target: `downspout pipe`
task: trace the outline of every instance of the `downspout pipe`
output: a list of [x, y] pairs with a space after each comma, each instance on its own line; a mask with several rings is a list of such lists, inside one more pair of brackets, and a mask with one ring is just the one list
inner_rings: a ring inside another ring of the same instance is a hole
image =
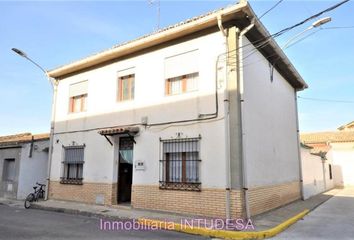
[[324, 193], [327, 189], [326, 173], [326, 161], [321, 155], [322, 167], [323, 173], [322, 171], [323, 177], [324, 187], [323, 191]]
[[238, 37], [238, 44], [237, 48], [238, 56], [237, 60], [238, 62], [237, 67], [238, 65], [238, 75], [240, 103], [240, 118], [241, 140], [241, 158], [243, 182], [244, 205], [244, 209], [246, 214], [246, 219], [250, 219], [249, 197], [248, 192], [249, 187], [248, 182], [248, 169], [246, 151], [245, 152], [246, 146], [246, 132], [244, 116], [245, 110], [245, 106], [244, 85], [243, 60], [243, 36], [254, 27], [254, 23], [252, 19], [252, 23], [241, 31]]
[[[224, 123], [225, 133], [224, 131], [225, 140], [224, 138], [225, 144], [225, 184], [226, 195], [225, 198], [225, 214], [226, 219], [231, 219], [231, 171], [230, 148], [230, 127], [229, 102], [228, 71], [226, 68], [226, 74], [224, 92]], [[222, 24], [222, 15], [218, 15], [217, 20], [218, 26], [220, 31], [225, 38], [225, 45], [227, 58], [226, 65], [227, 66], [229, 50], [228, 43], [227, 39], [228, 35]], [[216, 74], [218, 70], [216, 64], [216, 70], [215, 68]]]
[[296, 128], [297, 146], [298, 154], [299, 172], [299, 176], [300, 192], [300, 196], [302, 200], [304, 200], [303, 181], [303, 170], [302, 165], [301, 150], [299, 132], [300, 134], [299, 125], [298, 112], [297, 93], [297, 89], [294, 89], [295, 106], [296, 124]]
[[49, 147], [48, 156], [47, 178], [46, 180], [45, 199], [46, 200], [48, 200], [49, 192], [50, 177], [52, 161], [53, 154], [54, 134], [55, 121], [56, 117], [57, 90], [59, 81], [58, 80], [54, 78], [52, 79], [49, 75], [47, 71], [45, 71], [46, 75], [48, 79], [52, 84], [53, 90], [52, 107], [51, 118], [50, 137]]

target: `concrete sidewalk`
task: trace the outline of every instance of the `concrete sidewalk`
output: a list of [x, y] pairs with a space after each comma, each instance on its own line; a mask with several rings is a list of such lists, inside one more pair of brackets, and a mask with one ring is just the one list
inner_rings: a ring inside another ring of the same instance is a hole
[[[105, 219], [148, 219], [171, 222], [179, 223], [183, 220], [191, 221], [193, 219], [206, 219], [204, 217], [169, 213], [165, 212], [154, 211], [135, 209], [128, 206], [104, 206], [94, 205], [72, 202], [53, 200], [46, 201], [40, 201], [32, 204], [33, 208], [81, 215], [99, 217]], [[284, 206], [262, 214], [252, 217], [252, 221], [255, 227], [254, 231], [261, 231], [270, 229], [275, 227], [292, 217], [307, 209], [312, 210], [342, 190], [338, 189], [334, 189], [324, 193], [320, 194], [304, 201], [299, 200]], [[23, 202], [13, 201], [12, 205], [23, 207]], [[7, 204], [12, 204], [8, 202], [6, 203], [0, 199], [0, 203]]]
[[285, 231], [277, 236], [275, 239], [322, 239], [354, 239], [354, 230], [353, 226], [354, 220], [354, 187], [346, 187], [345, 189], [307, 215], [303, 220], [296, 223], [290, 227]]
[[259, 215], [252, 217], [252, 219], [256, 227], [256, 230], [259, 231], [271, 228], [285, 221], [291, 217], [306, 209], [311, 211], [325, 202], [335, 195], [342, 191], [342, 189], [333, 189], [326, 192], [312, 197], [306, 200], [298, 200], [287, 205], [281, 207]]

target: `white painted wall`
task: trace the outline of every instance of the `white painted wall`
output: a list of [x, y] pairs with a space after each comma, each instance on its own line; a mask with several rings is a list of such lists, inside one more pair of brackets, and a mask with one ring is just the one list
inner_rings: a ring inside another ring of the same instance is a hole
[[84, 181], [89, 182], [111, 183], [113, 180], [113, 159], [114, 149], [103, 136], [99, 135], [96, 131], [90, 131], [88, 132], [81, 132], [66, 134], [59, 135], [55, 136], [53, 151], [53, 158], [51, 168], [51, 180], [59, 181], [63, 170], [62, 161], [64, 161], [63, 146], [67, 146], [72, 145], [74, 141], [76, 145], [81, 145], [85, 144], [84, 157], [85, 162], [83, 168], [83, 175]]
[[[224, 40], [221, 33], [217, 32], [200, 37], [128, 58], [120, 60], [114, 63], [69, 77], [64, 80], [60, 81], [58, 88], [58, 94], [56, 122], [64, 122], [69, 120], [80, 119], [77, 125], [70, 124], [70, 126], [60, 127], [56, 131], [64, 131], [75, 130], [116, 125], [118, 123], [123, 124], [139, 123], [142, 116], [148, 115], [150, 123], [196, 117], [199, 112], [206, 112], [206, 113], [214, 111], [214, 106], [213, 102], [202, 100], [205, 97], [213, 99], [215, 88], [215, 62], [218, 54], [225, 52]], [[165, 96], [164, 60], [167, 57], [190, 51], [195, 49], [199, 50], [199, 58], [197, 59], [199, 67], [199, 91], [176, 96]], [[83, 113], [68, 114], [69, 98], [69, 86], [74, 83], [79, 82], [84, 80], [88, 80], [88, 95], [87, 112]], [[135, 101], [117, 102], [117, 72], [129, 68], [134, 68], [135, 78]], [[101, 118], [97, 117], [113, 113], [125, 113], [119, 115], [119, 121], [105, 117]], [[185, 100], [188, 100], [189, 108], [185, 107]], [[87, 121], [82, 121], [83, 117]], [[94, 120], [99, 118], [99, 122]]]
[[354, 167], [354, 144], [353, 142], [349, 142], [347, 143], [330, 143], [331, 147], [331, 151], [330, 155], [333, 162], [335, 174], [335, 185], [338, 186], [354, 186], [354, 173], [353, 175]]
[[[219, 31], [196, 38], [118, 61], [108, 65], [72, 76], [60, 81], [58, 89], [58, 101], [54, 143], [53, 160], [51, 170], [51, 180], [59, 180], [61, 175], [63, 156], [62, 146], [71, 145], [73, 141], [80, 145], [85, 143], [85, 161], [83, 173], [84, 182], [117, 182], [118, 137], [111, 138], [114, 146], [110, 145], [103, 136], [99, 135], [97, 128], [116, 126], [122, 126], [141, 122], [142, 116], [147, 116], [149, 123], [153, 123], [197, 118], [200, 113], [211, 113], [215, 111], [215, 62], [218, 55], [225, 52], [224, 39]], [[183, 137], [196, 137], [201, 135], [201, 179], [203, 187], [225, 187], [225, 170], [223, 112], [223, 89], [219, 88], [219, 118], [211, 121], [195, 123], [188, 123], [174, 126], [168, 125], [146, 128], [142, 127], [139, 136], [134, 137], [137, 142], [134, 146], [134, 161], [141, 160], [145, 162], [146, 170], [133, 172], [133, 184], [158, 184], [159, 173], [160, 145], [159, 138], [164, 139], [174, 137], [181, 132]], [[199, 87], [198, 91], [175, 96], [165, 96], [164, 58], [192, 50], [198, 49], [199, 81]], [[87, 113], [68, 114], [69, 98], [69, 85], [84, 80], [88, 80], [88, 94]], [[135, 78], [135, 100], [126, 102], [117, 102], [117, 72], [132, 67], [134, 68]]]
[[29, 156], [30, 146], [32, 144], [28, 143], [24, 144], [21, 151], [21, 157], [19, 171], [18, 188], [17, 195], [17, 199], [25, 199], [27, 195], [31, 192], [33, 192], [33, 187], [37, 181], [38, 183], [46, 184], [48, 157], [48, 151], [42, 151], [49, 147], [49, 140], [46, 141], [40, 141], [34, 142], [34, 147], [31, 159]]
[[[244, 100], [245, 112], [244, 117], [245, 139], [245, 145], [244, 149], [247, 163], [249, 184], [252, 187], [267, 185], [273, 185], [288, 182], [299, 181], [299, 164], [297, 136], [295, 98], [294, 88], [274, 69], [274, 81], [270, 82], [270, 69], [268, 61], [258, 51], [250, 55], [253, 47], [245, 47], [243, 52], [244, 66]], [[250, 42], [244, 37], [244, 46]]]
[[303, 192], [304, 200], [330, 189], [334, 187], [333, 180], [331, 180], [329, 176], [329, 169], [328, 165], [330, 164], [329, 159], [323, 162], [320, 156], [314, 155], [310, 153], [310, 149], [307, 149], [302, 147], [301, 150], [302, 169], [303, 181]]

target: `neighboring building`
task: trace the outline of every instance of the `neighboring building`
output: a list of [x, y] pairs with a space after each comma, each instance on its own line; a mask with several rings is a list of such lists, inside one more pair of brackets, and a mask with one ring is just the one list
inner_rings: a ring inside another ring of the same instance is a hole
[[312, 196], [316, 195], [331, 189], [334, 187], [333, 173], [332, 171], [333, 165], [331, 161], [326, 158], [326, 154], [322, 152], [314, 152], [314, 148], [301, 143], [302, 174], [303, 178], [303, 198], [307, 199]]
[[354, 133], [353, 122], [352, 122], [343, 126], [339, 127], [337, 131], [327, 132], [307, 133], [301, 134], [301, 141], [306, 144], [314, 148], [313, 151], [326, 153], [326, 158], [332, 161], [333, 165], [334, 184], [337, 186], [354, 186], [354, 176], [353, 172], [354, 168]]
[[[272, 209], [300, 198], [300, 162], [297, 126], [296, 92], [307, 87], [299, 74], [257, 18], [247, 2], [236, 5], [200, 16], [161, 30], [153, 34], [117, 46], [79, 61], [49, 71], [49, 75], [57, 80], [57, 99], [53, 153], [51, 168], [49, 198], [109, 205], [130, 203], [132, 207], [215, 217], [238, 217], [248, 212], [253, 215]], [[267, 44], [256, 50], [252, 43], [267, 40]], [[253, 20], [255, 25], [242, 37], [240, 32], [250, 25]], [[275, 65], [274, 74], [272, 70], [271, 64]]]
[[353, 121], [349, 123], [339, 127], [338, 130], [343, 131], [354, 131], [354, 121]]
[[43, 134], [33, 135], [30, 133], [25, 133], [16, 135], [2, 136], [0, 138], [0, 197], [14, 199], [24, 199], [29, 193], [33, 191], [33, 187], [36, 182], [45, 183], [47, 176], [48, 162], [49, 134]]

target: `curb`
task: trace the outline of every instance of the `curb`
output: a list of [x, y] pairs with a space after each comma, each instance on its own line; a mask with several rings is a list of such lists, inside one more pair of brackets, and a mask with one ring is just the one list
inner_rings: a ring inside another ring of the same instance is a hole
[[205, 228], [190, 227], [188, 226], [175, 223], [173, 229], [166, 228], [166, 222], [162, 221], [147, 219], [138, 219], [139, 223], [149, 226], [159, 226], [163, 229], [175, 231], [182, 232], [190, 234], [212, 237], [237, 240], [244, 239], [262, 239], [272, 237], [278, 234], [302, 218], [310, 212], [308, 208], [300, 213], [290, 218], [277, 226], [267, 230], [252, 232], [229, 231], [227, 230], [217, 230]]
[[76, 209], [71, 209], [56, 207], [44, 206], [34, 203], [31, 204], [31, 209], [36, 209], [40, 210], [56, 212], [60, 213], [64, 213], [68, 214], [84, 216], [89, 217], [103, 218], [112, 220], [119, 219], [126, 220], [125, 218], [121, 218], [118, 216], [110, 216], [106, 214], [108, 213], [98, 212], [84, 211]]
[[[173, 224], [173, 228], [167, 227], [167, 225], [169, 226], [168, 222], [157, 220], [142, 218], [137, 219], [138, 222], [146, 226], [159, 226], [159, 228], [166, 230], [181, 232], [196, 235], [219, 238], [228, 239], [238, 240], [243, 239], [263, 239], [275, 236], [286, 229], [290, 226], [295, 223], [306, 215], [311, 211], [307, 209], [292, 217], [278, 225], [270, 229], [261, 231], [245, 232], [240, 231], [218, 230], [206, 228], [192, 227], [176, 223]], [[92, 217], [103, 217], [107, 219], [120, 219], [116, 216], [109, 216], [103, 213], [94, 212], [71, 209], [43, 206], [35, 204], [31, 204], [31, 208], [64, 213], [75, 214]]]

